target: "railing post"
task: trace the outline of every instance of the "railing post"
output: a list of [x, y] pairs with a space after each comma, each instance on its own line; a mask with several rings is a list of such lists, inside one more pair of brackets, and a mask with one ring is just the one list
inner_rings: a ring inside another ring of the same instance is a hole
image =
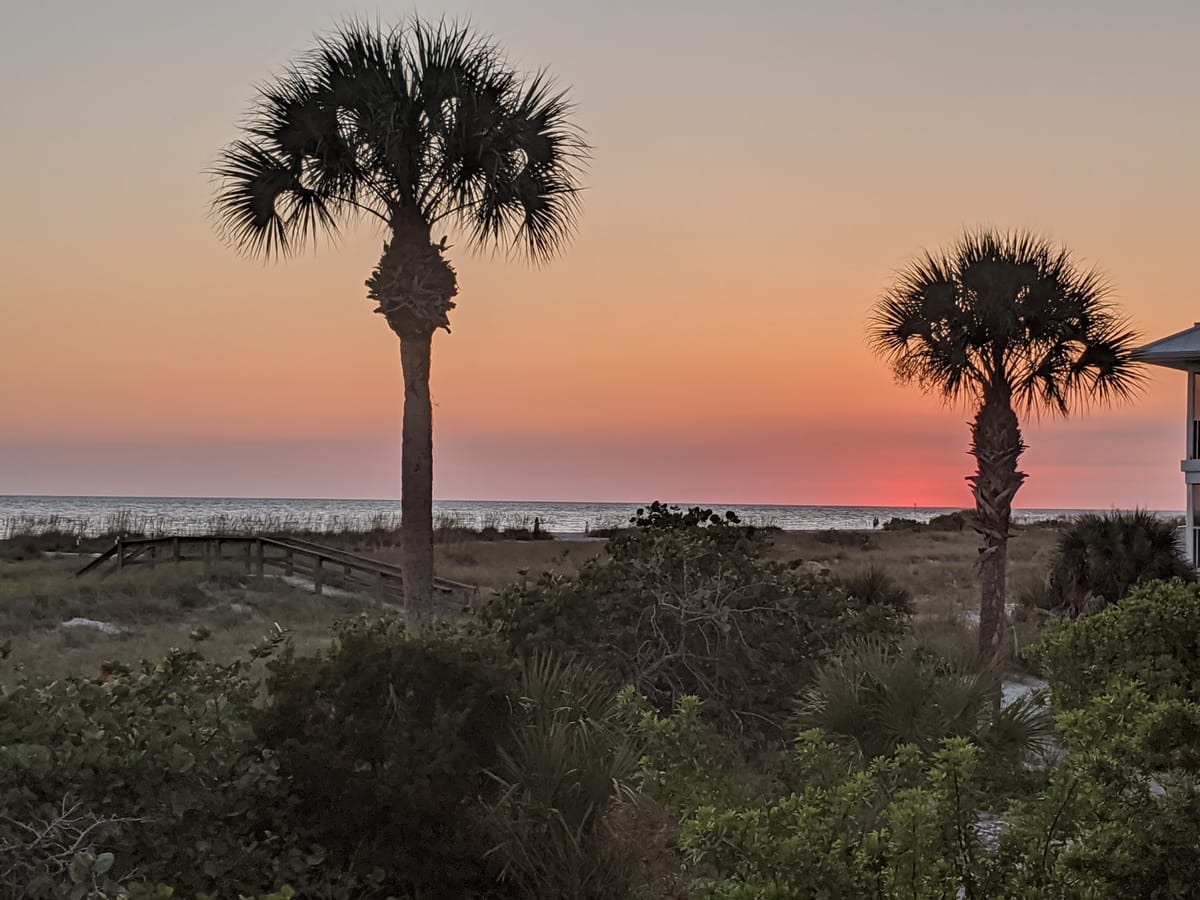
[[180, 562], [182, 557], [181, 550], [181, 545], [180, 538], [177, 536], [172, 538], [172, 554], [174, 562]]
[[118, 537], [116, 540], [116, 545], [117, 569], [124, 569], [124, 550], [122, 538]]
[[313, 571], [314, 593], [320, 596], [323, 592], [323, 565], [324, 559], [320, 556], [316, 554]]
[[285, 558], [285, 565], [284, 567], [285, 575], [290, 576], [294, 575], [294, 551], [290, 547], [286, 549]]
[[151, 544], [149, 548], [149, 565], [151, 569], [156, 568], [158, 551], [158, 544]]
[[262, 539], [258, 538], [255, 543], [256, 559], [255, 570], [257, 577], [263, 577], [264, 573], [264, 547]]

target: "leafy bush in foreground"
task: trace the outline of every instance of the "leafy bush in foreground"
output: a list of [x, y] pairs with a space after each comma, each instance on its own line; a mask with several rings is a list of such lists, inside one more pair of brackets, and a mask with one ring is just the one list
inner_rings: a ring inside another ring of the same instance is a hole
[[1139, 681], [1153, 700], [1180, 699], [1200, 701], [1200, 584], [1176, 580], [1152, 583], [1134, 591], [1127, 598], [1095, 615], [1079, 619], [1053, 622], [1032, 651], [1041, 661], [1051, 684], [1055, 706], [1062, 711], [1076, 708], [1102, 693], [1114, 677]]
[[788, 711], [789, 699], [810, 674], [814, 665], [847, 640], [871, 635], [894, 640], [907, 626], [908, 599], [891, 594], [861, 598], [764, 556], [766, 544], [756, 530], [700, 509], [681, 512], [656, 504], [634, 522], [636, 527], [609, 540], [609, 557], [590, 560], [572, 577], [547, 573], [534, 582], [511, 587], [485, 606], [479, 615], [482, 628], [498, 635], [519, 655], [541, 650], [575, 654], [604, 666], [665, 712], [684, 696], [694, 695], [704, 700], [706, 712], [733, 733], [776, 734]]
[[[1071, 900], [1125, 896], [1157, 899], [1190, 897], [1200, 873], [1200, 847], [1194, 839], [1200, 820], [1200, 793], [1188, 775], [1158, 771], [1158, 781], [1151, 781], [1143, 746], [1114, 726], [1117, 718], [1135, 722], [1152, 712], [1147, 700], [1118, 692], [1100, 700], [1078, 719], [1067, 723], [1074, 749], [1044, 792], [986, 815], [978, 779], [979, 750], [961, 738], [949, 740], [930, 755], [909, 744], [866, 764], [815, 730], [799, 736], [789, 780], [800, 785], [789, 794], [737, 799], [716, 792], [715, 801], [683, 806], [680, 843], [695, 873], [687, 896], [712, 900], [806, 900], [811, 897], [940, 900], [1002, 897]], [[685, 773], [687, 759], [696, 755], [698, 732], [693, 727], [673, 763], [669, 746], [659, 745], [652, 770]], [[701, 767], [696, 774], [711, 786], [712, 773]]]
[[[87, 832], [87, 840], [79, 846], [108, 868], [96, 874], [117, 883], [136, 871], [137, 880], [172, 883], [185, 891], [254, 892], [306, 877], [321, 859], [275, 828], [285, 794], [274, 761], [257, 746], [249, 719], [256, 692], [243, 662], [224, 667], [205, 662], [192, 652], [174, 651], [158, 663], [146, 663], [135, 669], [112, 666], [98, 678], [66, 678], [43, 685], [27, 679], [0, 689], [0, 805], [5, 815], [0, 831], [0, 845], [21, 845], [34, 822], [58, 823], [64, 837], [87, 821], [109, 823]], [[25, 896], [63, 896], [55, 887], [40, 895], [34, 887]]]
[[410, 638], [394, 620], [341, 623], [328, 653], [304, 658], [289, 652], [269, 664], [268, 702], [255, 720], [256, 730], [290, 785], [300, 830], [325, 849], [331, 871], [375, 873], [367, 883], [344, 888], [344, 895], [383, 897], [408, 892], [424, 897], [500, 896], [492, 887], [496, 872], [484, 857], [490, 846], [478, 800], [496, 792], [485, 770], [498, 764], [498, 748], [511, 723], [509, 698], [517, 684], [515, 669], [492, 642], [436, 633]]
[[837, 749], [813, 732], [801, 737], [795, 760], [805, 787], [766, 806], [723, 809], [702, 807], [684, 823], [680, 844], [694, 862], [715, 868], [718, 877], [698, 880], [693, 895], [708, 900], [750, 900], [754, 898], [891, 898], [895, 897], [952, 898], [965, 886], [967, 898], [987, 896], [978, 888], [984, 852], [975, 827], [976, 799], [971, 788], [976, 752], [962, 740], [950, 743], [928, 763], [911, 747], [841, 777], [826, 776], [839, 767]]

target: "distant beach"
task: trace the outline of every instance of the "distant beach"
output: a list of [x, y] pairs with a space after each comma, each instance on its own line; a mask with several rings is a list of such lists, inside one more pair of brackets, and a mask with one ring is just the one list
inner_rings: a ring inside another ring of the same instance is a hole
[[[216, 530], [247, 530], [267, 523], [319, 531], [368, 528], [376, 524], [396, 528], [401, 517], [399, 500], [135, 497], [0, 496], [0, 532], [16, 523], [53, 523], [62, 528], [87, 533], [126, 529], [150, 533], [191, 533]], [[624, 525], [634, 515], [640, 504], [623, 502], [463, 501], [434, 501], [434, 515], [439, 521], [473, 527], [529, 527], [536, 518], [544, 530], [568, 535]], [[844, 506], [733, 504], [698, 502], [679, 505], [708, 507], [722, 513], [731, 509], [746, 523], [792, 531], [869, 529], [897, 517], [925, 522], [935, 516], [956, 511], [951, 507]], [[1020, 522], [1041, 521], [1105, 510], [1057, 509], [1014, 509], [1014, 519]], [[1183, 515], [1178, 511], [1158, 511], [1163, 516]]]

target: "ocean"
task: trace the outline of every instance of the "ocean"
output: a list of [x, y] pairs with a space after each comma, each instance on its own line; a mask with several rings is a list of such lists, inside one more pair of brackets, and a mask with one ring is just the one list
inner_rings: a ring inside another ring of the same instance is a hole
[[[315, 499], [19, 496], [0, 496], [0, 538], [18, 528], [56, 527], [91, 534], [120, 530], [157, 534], [252, 530], [265, 527], [305, 528], [317, 531], [369, 528], [373, 523], [396, 528], [400, 518], [400, 501]], [[567, 535], [583, 534], [592, 529], [624, 525], [634, 515], [640, 504], [623, 502], [434, 501], [435, 520], [475, 527], [530, 527], [536, 518], [545, 531]], [[956, 508], [873, 506], [830, 506], [688, 503], [680, 506], [703, 506], [720, 513], [733, 509], [748, 524], [776, 526], [786, 530], [867, 529], [896, 517], [923, 521]], [[1048, 509], [1015, 509], [1016, 521], [1037, 521], [1104, 510]], [[1173, 511], [1162, 511], [1163, 516], [1183, 515]]]

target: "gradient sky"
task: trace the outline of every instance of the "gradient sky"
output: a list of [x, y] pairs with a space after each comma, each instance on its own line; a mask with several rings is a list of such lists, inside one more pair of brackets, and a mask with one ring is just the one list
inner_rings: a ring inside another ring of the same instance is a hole
[[[424, 16], [466, 16], [505, 46], [519, 69], [547, 66], [571, 92], [595, 150], [579, 235], [562, 259], [542, 270], [454, 251], [461, 289], [451, 334], [434, 339], [435, 495], [441, 499], [688, 500], [716, 502], [965, 505], [969, 413], [895, 384], [865, 347], [865, 316], [895, 271], [921, 248], [950, 241], [966, 226], [1035, 227], [1107, 271], [1119, 302], [1149, 340], [1200, 320], [1192, 279], [1200, 166], [1200, 5], [1193, 2], [782, 2], [493, 0], [417, 7]], [[414, 8], [290, 0], [11, 2], [0, 8], [0, 172], [0, 493], [394, 498], [399, 495], [399, 345], [365, 298], [364, 282], [381, 250], [381, 236], [364, 227], [317, 253], [267, 266], [241, 259], [219, 242], [206, 215], [212, 188], [204, 173], [262, 82], [345, 16], [363, 14], [389, 21]], [[1021, 507], [1183, 506], [1184, 375], [1155, 369], [1139, 402], [1061, 422], [1027, 423]]]

